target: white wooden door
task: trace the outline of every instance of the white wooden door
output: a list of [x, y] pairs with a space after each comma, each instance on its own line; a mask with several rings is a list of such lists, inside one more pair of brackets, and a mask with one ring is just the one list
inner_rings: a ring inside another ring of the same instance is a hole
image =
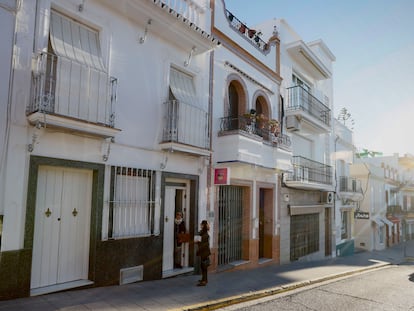
[[166, 187], [165, 191], [164, 206], [164, 229], [163, 252], [163, 271], [173, 270], [174, 266], [174, 230], [175, 208], [175, 201], [176, 189], [173, 187]]
[[36, 206], [32, 265], [31, 288], [37, 288], [64, 283], [72, 281], [88, 279], [90, 224], [92, 189], [92, 171], [80, 169], [40, 166], [38, 174]]

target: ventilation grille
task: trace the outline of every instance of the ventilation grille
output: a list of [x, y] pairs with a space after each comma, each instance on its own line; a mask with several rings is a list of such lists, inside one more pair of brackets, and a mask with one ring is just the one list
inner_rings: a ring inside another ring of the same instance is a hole
[[129, 267], [131, 268], [125, 268], [120, 270], [120, 285], [128, 284], [143, 280], [143, 265], [139, 265], [141, 266]]

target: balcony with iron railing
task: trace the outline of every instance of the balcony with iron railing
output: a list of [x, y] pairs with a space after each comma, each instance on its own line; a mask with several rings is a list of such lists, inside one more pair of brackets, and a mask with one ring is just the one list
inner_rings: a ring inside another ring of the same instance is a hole
[[236, 31], [242, 35], [250, 44], [264, 53], [268, 52], [269, 48], [269, 44], [265, 42], [265, 41], [261, 39], [261, 33], [254, 29], [250, 28], [247, 27], [245, 23], [241, 22], [239, 19], [234, 16], [234, 14], [227, 10], [226, 11], [226, 15], [231, 27]]
[[48, 53], [40, 53], [37, 59], [37, 67], [33, 73], [30, 105], [27, 108], [27, 118], [31, 124], [57, 128], [89, 134], [102, 137], [113, 137], [119, 130], [114, 127], [115, 115], [114, 109], [117, 93], [117, 79], [107, 73], [63, 57]]
[[339, 190], [337, 193], [340, 199], [346, 200], [357, 201], [361, 201], [363, 198], [363, 192], [362, 190], [361, 181], [355, 178], [346, 176], [340, 176], [339, 179]]
[[330, 131], [331, 125], [331, 110], [312, 94], [301, 86], [300, 85], [288, 88], [288, 96], [285, 111], [287, 117], [294, 117], [300, 121], [300, 122], [305, 124], [315, 132], [320, 133], [325, 133]]
[[164, 112], [163, 135], [160, 145], [162, 149], [170, 151], [176, 151], [195, 155], [206, 156], [210, 154], [209, 139], [208, 114], [206, 111], [198, 107], [175, 100], [170, 100], [164, 103]]
[[220, 131], [219, 135], [226, 135], [232, 133], [247, 135], [253, 139], [256, 139], [272, 146], [276, 148], [280, 148], [290, 150], [291, 145], [291, 141], [289, 136], [281, 133], [279, 127], [272, 128], [272, 126], [269, 121], [258, 121], [248, 116], [239, 116], [237, 117], [227, 117], [221, 118], [220, 123]]
[[258, 121], [254, 118], [247, 116], [240, 116], [236, 117], [224, 117], [220, 119], [220, 128], [218, 132], [217, 144], [215, 147], [215, 154], [218, 162], [239, 162], [255, 164], [265, 167], [285, 169], [291, 168], [290, 160], [291, 156], [291, 141], [289, 136], [281, 132], [278, 126], [269, 121]]
[[284, 179], [285, 184], [290, 187], [302, 189], [325, 190], [327, 191], [332, 190], [332, 167], [328, 165], [300, 156], [293, 156], [292, 159], [293, 170], [285, 174]]

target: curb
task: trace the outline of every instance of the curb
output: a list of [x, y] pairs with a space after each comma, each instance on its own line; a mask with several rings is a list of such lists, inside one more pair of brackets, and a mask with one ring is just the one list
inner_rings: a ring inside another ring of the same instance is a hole
[[169, 311], [207, 311], [214, 310], [228, 306], [274, 295], [282, 293], [307, 286], [314, 284], [321, 283], [326, 281], [351, 275], [377, 269], [382, 268], [393, 264], [385, 262], [368, 267], [345, 272], [326, 276], [316, 279], [298, 282], [267, 289], [224, 298], [205, 302], [180, 308], [172, 309]]

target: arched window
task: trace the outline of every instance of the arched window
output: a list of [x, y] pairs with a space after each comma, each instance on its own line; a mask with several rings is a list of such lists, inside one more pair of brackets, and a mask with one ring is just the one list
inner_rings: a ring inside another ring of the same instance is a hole
[[232, 80], [229, 84], [228, 89], [228, 102], [227, 111], [226, 111], [229, 129], [239, 129], [240, 123], [239, 117], [245, 113], [246, 101], [246, 97], [244, 89], [240, 82], [236, 80]]
[[230, 117], [237, 118], [239, 114], [238, 109], [239, 100], [239, 96], [236, 88], [233, 82], [229, 84], [229, 92], [228, 90], [229, 96], [229, 110], [228, 114]]
[[257, 133], [258, 135], [263, 137], [267, 135], [268, 133], [268, 123], [271, 118], [270, 112], [267, 101], [266, 100], [263, 96], [259, 96], [256, 98], [255, 107], [257, 118], [256, 126], [257, 128]]

